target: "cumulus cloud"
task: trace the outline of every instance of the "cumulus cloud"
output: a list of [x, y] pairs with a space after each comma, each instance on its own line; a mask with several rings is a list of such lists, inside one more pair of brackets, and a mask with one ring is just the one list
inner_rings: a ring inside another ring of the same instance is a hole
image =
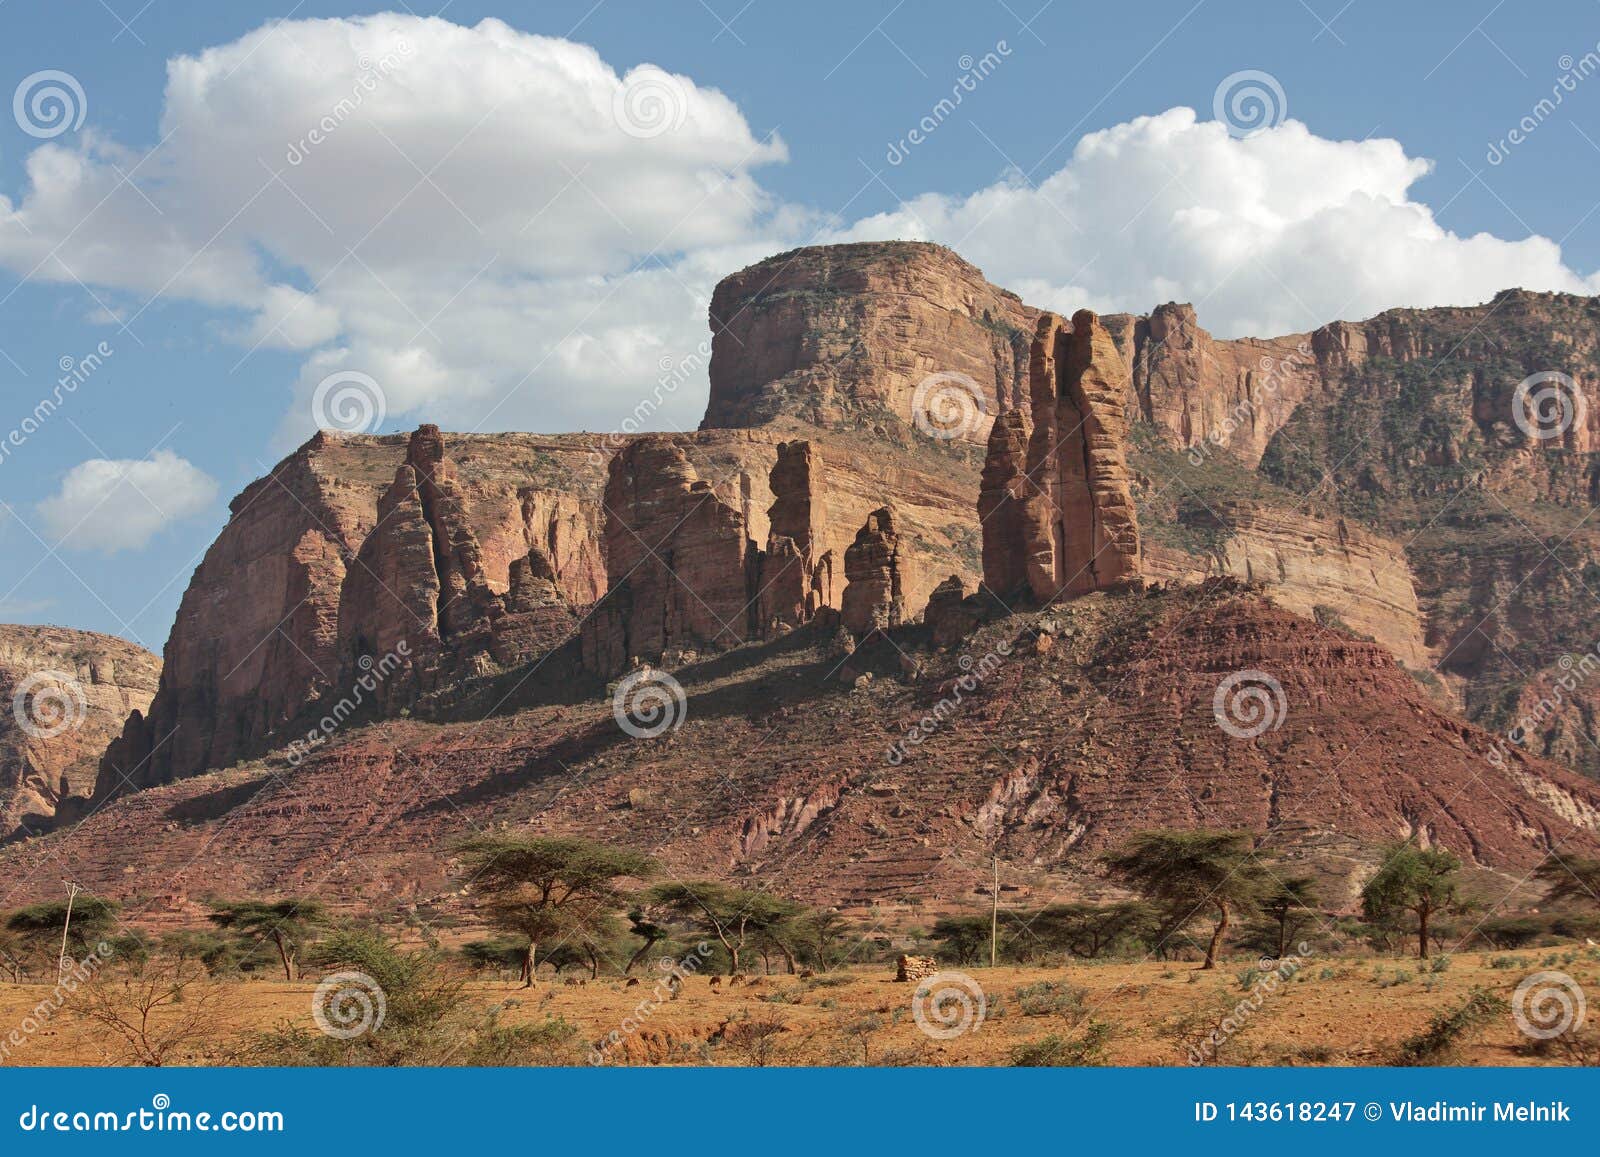
[[[285, 436], [308, 433], [317, 372], [350, 366], [381, 381], [395, 415], [422, 410], [458, 426], [536, 427], [593, 422], [630, 412], [640, 384], [657, 376], [659, 362], [691, 352], [704, 335], [706, 303], [718, 275], [765, 254], [770, 229], [791, 229], [797, 212], [770, 199], [751, 172], [786, 156], [781, 139], [756, 137], [733, 102], [716, 90], [647, 66], [620, 74], [588, 46], [519, 32], [492, 18], [468, 29], [439, 19], [383, 14], [357, 19], [277, 22], [229, 44], [170, 60], [159, 146], [138, 154], [91, 130], [38, 147], [27, 157], [25, 193], [16, 204], [0, 197], [0, 262], [35, 279], [82, 282], [114, 291], [108, 303], [137, 334], [154, 301], [187, 298], [236, 314], [225, 331], [245, 348], [309, 350]], [[699, 407], [684, 402], [678, 421], [693, 427]]]
[[46, 531], [63, 547], [76, 550], [96, 550], [106, 553], [142, 548], [168, 524], [204, 512], [217, 497], [217, 484], [210, 476], [169, 450], [161, 450], [144, 460], [89, 459], [68, 470], [57, 492], [38, 504], [37, 512]]
[[[26, 276], [94, 286], [101, 315], [139, 331], [164, 300], [181, 299], [216, 307], [242, 358], [267, 348], [301, 355], [279, 440], [293, 442], [313, 428], [316, 386], [331, 373], [357, 371], [378, 381], [391, 425], [430, 419], [460, 429], [615, 429], [653, 384], [706, 340], [706, 304], [719, 277], [778, 250], [814, 241], [899, 237], [943, 241], [1035, 305], [1143, 312], [1168, 299], [1195, 301], [1203, 323], [1222, 335], [1285, 333], [1398, 305], [1471, 304], [1507, 286], [1594, 291], [1597, 283], [1568, 269], [1553, 241], [1452, 235], [1410, 191], [1429, 166], [1392, 140], [1327, 141], [1294, 121], [1241, 140], [1181, 107], [1084, 136], [1064, 166], [1035, 185], [1014, 175], [967, 195], [924, 194], [867, 220], [840, 222], [770, 195], [757, 179], [762, 167], [788, 159], [782, 140], [756, 132], [725, 94], [643, 63], [622, 71], [582, 44], [519, 32], [494, 19], [466, 28], [441, 19], [386, 15], [273, 23], [234, 42], [170, 61], [158, 146], [133, 151], [93, 129], [44, 143], [27, 156], [25, 190], [16, 203], [0, 196], [0, 263]], [[703, 377], [675, 390], [653, 419], [656, 428], [693, 428], [704, 406]]]
[[851, 239], [918, 238], [950, 243], [999, 283], [1041, 307], [1142, 312], [1168, 300], [1195, 302], [1201, 322], [1222, 336], [1268, 336], [1304, 330], [1341, 318], [1361, 319], [1389, 307], [1479, 303], [1506, 287], [1596, 293], [1600, 282], [1567, 269], [1556, 244], [1540, 236], [1513, 242], [1482, 234], [1462, 238], [1440, 226], [1429, 207], [1410, 199], [1409, 190], [1432, 167], [1391, 140], [1337, 141], [1320, 138], [1296, 120], [1239, 139], [1218, 121], [1200, 122], [1191, 108], [1176, 108], [1084, 136], [1065, 165], [1034, 186], [1015, 175], [967, 196], [924, 195], [848, 229]]

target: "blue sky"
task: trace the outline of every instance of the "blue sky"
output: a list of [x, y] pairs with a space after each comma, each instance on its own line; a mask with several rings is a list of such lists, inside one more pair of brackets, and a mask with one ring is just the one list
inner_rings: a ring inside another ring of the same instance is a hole
[[[765, 254], [812, 241], [916, 235], [950, 243], [1036, 305], [1145, 310], [1172, 297], [1198, 301], [1202, 322], [1223, 333], [1299, 330], [1392, 306], [1480, 301], [1505, 284], [1594, 291], [1600, 251], [1600, 77], [1577, 75], [1600, 41], [1600, 3], [1517, 5], [1353, 3], [1074, 5], [1034, 0], [783, 5], [771, 0], [446, 5], [442, 22], [425, 21], [433, 5], [364, 23], [381, 6], [110, 0], [72, 5], [12, 0], [0, 7], [0, 97], [47, 69], [68, 75], [82, 92], [82, 122], [56, 135], [27, 108], [0, 123], [0, 441], [53, 393], [66, 361], [94, 369], [0, 461], [0, 621], [50, 622], [118, 633], [159, 651], [192, 568], [225, 519], [227, 500], [315, 426], [315, 387], [335, 373], [380, 390], [386, 431], [430, 420], [454, 429], [614, 429], [665, 367], [693, 354], [715, 278]], [[1215, 125], [1218, 87], [1236, 73], [1267, 98], [1269, 125]], [[704, 402], [699, 381], [659, 415], [660, 428], [692, 427]], [[291, 162], [288, 149], [328, 115], [332, 129]], [[331, 111], [363, 82], [359, 109]], [[1507, 136], [1526, 117], [1534, 126], [1518, 144]]]

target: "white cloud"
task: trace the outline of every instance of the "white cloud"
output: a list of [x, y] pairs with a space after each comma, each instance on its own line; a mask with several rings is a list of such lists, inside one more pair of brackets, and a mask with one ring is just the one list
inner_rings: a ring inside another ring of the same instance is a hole
[[1364, 318], [1389, 307], [1479, 303], [1507, 287], [1593, 293], [1600, 280], [1581, 277], [1563, 264], [1558, 245], [1540, 236], [1512, 243], [1484, 234], [1463, 238], [1439, 226], [1428, 206], [1411, 200], [1408, 191], [1431, 167], [1392, 140], [1336, 141], [1319, 138], [1295, 120], [1242, 139], [1230, 136], [1222, 122], [1199, 122], [1192, 109], [1176, 108], [1084, 136], [1063, 168], [1031, 187], [1020, 179], [1000, 181], [969, 196], [925, 195], [849, 229], [850, 238], [927, 238], [951, 244], [995, 281], [1043, 307], [1144, 313], [1168, 300], [1195, 302], [1201, 323], [1223, 336], [1274, 335], [1309, 329], [1333, 320]]
[[[758, 139], [726, 95], [655, 68], [635, 68], [623, 77], [588, 46], [519, 32], [494, 19], [466, 28], [438, 19], [382, 14], [364, 18], [274, 23], [232, 43], [169, 61], [160, 146], [141, 156], [90, 130], [33, 150], [20, 203], [0, 198], [0, 262], [26, 275], [122, 291], [110, 302], [137, 333], [152, 315], [140, 312], [154, 295], [199, 301], [236, 314], [224, 331], [244, 346], [311, 350], [284, 433], [294, 440], [311, 429], [310, 393], [328, 364], [360, 369], [381, 381], [393, 414], [427, 415], [464, 428], [486, 418], [499, 428], [589, 423], [607, 427], [629, 412], [663, 357], [680, 358], [704, 338], [706, 305], [718, 275], [767, 253], [766, 236], [795, 217], [761, 190], [751, 170], [786, 157], [781, 139]], [[693, 428], [704, 396], [668, 418]]]
[[170, 523], [204, 512], [217, 497], [217, 482], [188, 461], [165, 449], [144, 460], [89, 459], [68, 470], [57, 492], [39, 503], [36, 510], [49, 534], [67, 549], [109, 552], [145, 547], [152, 537]]
[[[294, 442], [313, 427], [311, 399], [319, 380], [338, 369], [376, 378], [392, 423], [434, 420], [458, 429], [615, 429], [660, 376], [705, 339], [708, 296], [719, 277], [772, 252], [818, 240], [920, 236], [950, 244], [995, 280], [1043, 307], [1146, 311], [1165, 300], [1194, 300], [1203, 324], [1223, 335], [1288, 332], [1393, 306], [1480, 302], [1507, 285], [1593, 291], [1598, 285], [1566, 268], [1553, 241], [1453, 236], [1409, 192], [1429, 166], [1392, 140], [1326, 141], [1294, 121], [1241, 141], [1182, 107], [1085, 136], [1063, 167], [1036, 186], [1005, 179], [965, 197], [929, 194], [852, 225], [772, 197], [755, 177], [761, 166], [787, 159], [782, 141], [757, 135], [725, 94], [645, 65], [620, 72], [586, 45], [521, 33], [494, 19], [466, 28], [439, 19], [383, 14], [363, 18], [278, 22], [224, 45], [170, 61], [159, 148], [138, 154], [88, 128], [29, 153], [26, 192], [16, 204], [0, 196], [0, 264], [42, 280], [84, 280], [137, 334], [151, 298], [195, 300], [224, 312], [220, 329], [242, 347], [299, 350], [304, 357], [279, 438]], [[659, 428], [694, 428], [704, 405], [703, 379], [676, 390], [654, 420]]]

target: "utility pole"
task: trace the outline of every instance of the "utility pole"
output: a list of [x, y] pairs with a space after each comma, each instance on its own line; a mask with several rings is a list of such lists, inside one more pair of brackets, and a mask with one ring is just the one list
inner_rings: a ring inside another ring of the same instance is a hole
[[76, 883], [69, 880], [62, 880], [68, 891], [68, 903], [65, 916], [60, 954], [58, 962], [58, 975], [67, 971], [68, 967], [67, 942], [74, 900], [76, 895], [81, 889]]
[[993, 858], [993, 878], [991, 924], [991, 968], [995, 968], [997, 961], [998, 898], [999, 889], [998, 876], [998, 856]]

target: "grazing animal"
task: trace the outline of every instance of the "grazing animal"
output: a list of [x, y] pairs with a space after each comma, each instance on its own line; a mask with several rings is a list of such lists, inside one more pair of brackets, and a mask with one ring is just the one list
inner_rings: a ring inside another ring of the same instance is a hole
[[626, 982], [624, 987], [632, 987], [640, 984], [639, 978], [635, 977], [630, 977]]

